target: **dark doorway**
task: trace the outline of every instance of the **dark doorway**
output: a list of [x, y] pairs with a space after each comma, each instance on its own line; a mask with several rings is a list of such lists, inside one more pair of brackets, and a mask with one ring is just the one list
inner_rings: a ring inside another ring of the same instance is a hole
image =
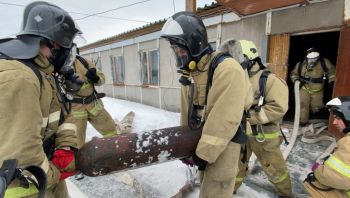
[[[320, 52], [322, 56], [328, 59], [335, 65], [336, 65], [338, 49], [339, 41], [339, 31], [334, 32], [320, 33], [303, 35], [291, 36], [290, 42], [290, 46], [288, 62], [288, 77], [287, 82], [289, 89], [289, 109], [284, 119], [293, 120], [294, 118], [295, 105], [294, 102], [294, 85], [291, 81], [289, 77], [291, 72], [294, 68], [296, 64], [304, 59], [306, 50], [312, 47], [317, 48]], [[324, 109], [315, 115], [310, 115], [310, 119], [320, 118], [323, 119], [328, 119], [329, 115], [327, 110]], [[324, 91], [324, 103], [330, 100], [332, 96], [332, 90], [327, 82]]]

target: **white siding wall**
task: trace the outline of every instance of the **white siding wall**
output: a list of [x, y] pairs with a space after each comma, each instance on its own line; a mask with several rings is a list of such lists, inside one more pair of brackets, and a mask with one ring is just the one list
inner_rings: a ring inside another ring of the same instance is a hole
[[[179, 111], [180, 85], [178, 81], [179, 75], [176, 71], [175, 60], [169, 45], [167, 41], [159, 37], [159, 32], [154, 32], [149, 34], [104, 46], [95, 49], [91, 49], [86, 52], [85, 57], [90, 57], [96, 59], [100, 52], [102, 59], [103, 71], [106, 76], [106, 86], [98, 89], [98, 90], [107, 92], [114, 97], [138, 102], [173, 111]], [[344, 13], [344, 0], [334, 0], [321, 3], [312, 4], [305, 7], [297, 8], [293, 8], [272, 12], [272, 21], [271, 34], [276, 34], [291, 31], [299, 31], [305, 29], [335, 26], [341, 24], [341, 20]], [[240, 19], [237, 15], [230, 13], [222, 17], [218, 16], [206, 19], [203, 21], [208, 24], [207, 31], [209, 42], [216, 42], [221, 43], [227, 39], [232, 38], [237, 40], [242, 39], [252, 40], [256, 44], [263, 61], [266, 61], [268, 36], [266, 34], [266, 25], [267, 13], [243, 18]], [[150, 50], [159, 48], [159, 74], [160, 80], [159, 87], [146, 88], [141, 86], [141, 74], [139, 50]], [[123, 48], [125, 64], [125, 86], [112, 86], [112, 79], [109, 55], [122, 55], [122, 46]], [[333, 14], [326, 17], [322, 17], [325, 12]], [[300, 21], [300, 16], [306, 17], [301, 22]]]

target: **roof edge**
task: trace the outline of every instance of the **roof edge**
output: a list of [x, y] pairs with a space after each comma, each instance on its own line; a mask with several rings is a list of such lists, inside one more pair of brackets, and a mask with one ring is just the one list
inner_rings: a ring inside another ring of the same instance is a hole
[[[81, 52], [113, 43], [124, 40], [132, 38], [155, 32], [160, 31], [166, 20], [167, 19], [161, 19], [163, 20], [156, 21], [140, 27], [113, 36], [100, 40], [94, 42], [80, 47]], [[223, 6], [217, 3], [213, 3], [210, 5], [205, 5], [205, 7], [201, 8], [197, 8], [196, 14], [203, 18], [206, 18], [219, 15], [220, 14], [231, 12], [230, 10]]]

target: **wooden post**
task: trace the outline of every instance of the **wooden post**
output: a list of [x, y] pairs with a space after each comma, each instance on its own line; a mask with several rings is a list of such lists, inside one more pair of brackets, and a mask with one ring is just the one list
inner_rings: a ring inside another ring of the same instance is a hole
[[[349, 76], [350, 64], [349, 54], [350, 48], [350, 0], [345, 0], [344, 12], [343, 27], [340, 31], [340, 37], [339, 42], [338, 55], [336, 67], [336, 78], [334, 83], [333, 96], [332, 98], [339, 96], [350, 96], [350, 89], [348, 81]], [[338, 131], [332, 123], [333, 122], [333, 118], [331, 115], [329, 121], [329, 126], [330, 130], [335, 136], [340, 137], [344, 136], [344, 134]]]
[[196, 10], [196, 0], [186, 0], [186, 11], [194, 12], [195, 14]]

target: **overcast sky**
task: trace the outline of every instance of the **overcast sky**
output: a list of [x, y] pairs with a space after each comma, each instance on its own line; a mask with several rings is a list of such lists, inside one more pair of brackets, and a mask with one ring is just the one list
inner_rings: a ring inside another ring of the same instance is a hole
[[[87, 41], [86, 44], [112, 36], [147, 24], [158, 20], [170, 17], [174, 12], [183, 11], [185, 8], [185, 0], [78, 0], [49, 0], [47, 1], [57, 5], [69, 12], [76, 21], [82, 30]], [[24, 6], [33, 1], [31, 0], [0, 0], [0, 38], [4, 38], [10, 36], [14, 36], [19, 30], [21, 26]], [[215, 0], [197, 0], [197, 7], [202, 7], [206, 4], [211, 4]], [[88, 14], [93, 14], [117, 8], [121, 8], [116, 10], [95, 16], [88, 17], [84, 19]], [[9, 4], [16, 4], [14, 5], [7, 5]]]

